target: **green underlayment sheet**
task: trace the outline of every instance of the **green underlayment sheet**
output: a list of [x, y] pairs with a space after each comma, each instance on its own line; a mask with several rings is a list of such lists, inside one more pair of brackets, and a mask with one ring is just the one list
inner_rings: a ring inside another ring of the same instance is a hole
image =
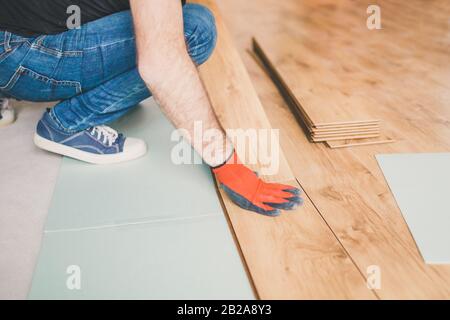
[[171, 160], [171, 149], [178, 142], [172, 142], [170, 138], [173, 128], [160, 111], [158, 106], [150, 98], [113, 126], [127, 135], [145, 139], [148, 143], [149, 153], [141, 159], [123, 164], [104, 166], [89, 165], [70, 159], [64, 159], [49, 211], [40, 256], [35, 270], [31, 289], [29, 299], [233, 299], [254, 299], [252, 289], [220, 204], [209, 168], [203, 165], [175, 165]]
[[121, 164], [104, 166], [92, 165], [69, 159], [64, 159], [62, 169], [54, 192], [52, 208], [46, 224], [47, 230], [56, 230], [102, 226], [112, 224], [130, 223], [158, 219], [178, 218], [216, 214], [222, 211], [210, 170], [207, 166], [195, 164], [175, 165], [171, 158], [171, 151], [179, 142], [171, 141], [171, 135], [174, 129], [151, 99], [111, 126], [128, 136], [146, 139], [149, 149], [146, 156], [137, 160]]
[[377, 155], [377, 159], [391, 190], [426, 263], [435, 264], [450, 263], [450, 153], [419, 153], [417, 154], [401, 154]]

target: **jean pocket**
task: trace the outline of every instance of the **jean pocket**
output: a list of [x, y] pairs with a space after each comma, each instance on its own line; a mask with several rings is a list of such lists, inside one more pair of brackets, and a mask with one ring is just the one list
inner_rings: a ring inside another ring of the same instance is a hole
[[0, 64], [6, 60], [9, 57], [14, 54], [16, 50], [20, 47], [20, 45], [16, 45], [16, 46], [9, 48], [6, 51], [4, 48], [0, 49]]
[[0, 89], [10, 95], [19, 99], [24, 100], [40, 102], [49, 101], [54, 101], [68, 99], [81, 93], [82, 92], [80, 83], [76, 81], [59, 80], [53, 79], [22, 66], [20, 66], [16, 71], [7, 84]]

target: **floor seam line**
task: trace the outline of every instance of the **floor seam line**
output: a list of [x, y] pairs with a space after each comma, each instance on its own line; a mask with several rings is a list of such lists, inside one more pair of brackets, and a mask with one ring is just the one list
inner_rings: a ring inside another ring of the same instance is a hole
[[[295, 179], [302, 189], [306, 196], [310, 201], [324, 222], [332, 233], [336, 240], [337, 240], [341, 247], [349, 258], [352, 263], [356, 268], [362, 277], [365, 281], [367, 284], [367, 279], [364, 274], [346, 248], [337, 235], [331, 227], [329, 223], [328, 223], [319, 209], [312, 199], [303, 187], [298, 178], [296, 177]], [[369, 289], [375, 296], [378, 300], [382, 300], [381, 299], [377, 293], [373, 289]]]
[[220, 192], [220, 188], [217, 180], [216, 179], [215, 188], [223, 211], [223, 215], [228, 227], [230, 234], [232, 238], [241, 261], [246, 273], [249, 282], [256, 300], [261, 300], [259, 293], [256, 286], [256, 282], [252, 274], [241, 244], [238, 238], [238, 236], [233, 224], [231, 217], [227, 209], [223, 198]]
[[116, 228], [143, 225], [151, 224], [155, 224], [167, 222], [171, 222], [184, 221], [195, 220], [203, 218], [216, 217], [220, 217], [220, 214], [207, 214], [203, 215], [192, 217], [165, 219], [156, 219], [143, 222], [134, 222], [117, 224], [113, 224], [90, 227], [72, 228], [63, 229], [49, 230], [44, 230], [44, 234], [58, 233], [69, 232], [76, 232], [83, 231], [98, 230]]

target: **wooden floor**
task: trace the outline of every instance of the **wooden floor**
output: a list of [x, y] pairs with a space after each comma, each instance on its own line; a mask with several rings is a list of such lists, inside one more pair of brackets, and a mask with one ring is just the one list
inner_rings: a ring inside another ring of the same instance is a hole
[[[223, 195], [223, 202], [258, 296], [263, 299], [290, 298], [351, 298], [364, 297], [369, 299], [374, 298], [373, 293], [367, 289], [363, 278], [317, 211], [313, 204], [307, 199], [305, 205], [290, 214], [274, 219], [244, 211], [232, 203], [227, 196]], [[208, 5], [216, 15], [219, 37], [215, 53], [199, 70], [217, 115], [226, 129], [239, 128], [270, 129], [271, 125], [267, 117], [237, 50], [216, 6], [214, 1], [206, 0], [199, 0], [199, 2]], [[279, 172], [266, 178], [276, 182], [283, 182], [298, 186], [298, 182], [281, 151]], [[260, 173], [265, 166], [258, 164], [252, 167]], [[255, 152], [256, 146], [252, 145], [251, 152]], [[336, 274], [343, 275], [336, 278]]]
[[[258, 0], [252, 1], [228, 0], [217, 1], [227, 26], [231, 32], [272, 127], [280, 129], [282, 150], [294, 177], [306, 192], [306, 207], [274, 222], [255, 219], [252, 214], [240, 213], [246, 221], [241, 230], [235, 230], [258, 294], [262, 298], [367, 298], [391, 299], [428, 298], [450, 299], [450, 265], [429, 266], [424, 263], [374, 157], [378, 153], [421, 152], [450, 152], [450, 27], [447, 20], [450, 15], [450, 1], [377, 1], [381, 8], [383, 28], [391, 31], [391, 43], [372, 42], [373, 49], [382, 54], [368, 57], [366, 63], [376, 65], [375, 72], [365, 78], [368, 85], [364, 93], [377, 102], [370, 115], [381, 119], [390, 138], [396, 139], [396, 143], [339, 149], [330, 149], [322, 143], [310, 143], [272, 82], [248, 52], [251, 47], [251, 38], [280, 34], [301, 26], [296, 32], [306, 35], [310, 32], [316, 35], [309, 45], [316, 46], [315, 42], [328, 41], [332, 52], [334, 46], [326, 36], [332, 27], [341, 28], [344, 36], [343, 18], [348, 11], [361, 13], [361, 23], [366, 24], [368, 1], [339, 1]], [[366, 290], [367, 267], [378, 265], [381, 272], [381, 289]], [[261, 234], [265, 230], [275, 230], [274, 225], [283, 229], [274, 234]], [[355, 82], [360, 80], [365, 70], [359, 70]], [[298, 214], [299, 218], [292, 224], [292, 214]], [[351, 91], [351, 81], [346, 88]], [[266, 241], [254, 241], [265, 237]]]

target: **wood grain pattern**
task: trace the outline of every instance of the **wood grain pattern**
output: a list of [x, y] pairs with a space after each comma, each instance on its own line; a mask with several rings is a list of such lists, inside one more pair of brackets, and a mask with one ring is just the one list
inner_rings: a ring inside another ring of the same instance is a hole
[[[338, 299], [344, 298], [355, 299], [376, 299], [375, 293], [367, 288], [364, 277], [360, 273], [307, 197], [304, 206], [292, 212], [287, 213], [276, 219], [244, 211], [229, 201], [228, 197], [222, 193], [223, 202], [259, 297], [266, 299], [317, 299], [321, 298]], [[201, 0], [197, 2], [208, 6], [215, 13], [219, 37], [215, 52], [209, 61], [199, 69], [214, 108], [225, 127], [262, 128], [270, 128], [270, 124], [246, 70], [219, 13], [214, 1]], [[295, 186], [299, 186], [286, 163], [278, 174], [270, 177], [274, 181], [285, 182]]]
[[[259, 297], [263, 299], [376, 299], [376, 295], [368, 289], [364, 278], [359, 272], [333, 234], [328, 228], [309, 199], [305, 199], [305, 203], [302, 207], [290, 212], [286, 213], [275, 219], [250, 213], [235, 206], [221, 190], [223, 201]], [[296, 180], [284, 182], [298, 187]]]
[[[383, 30], [361, 31], [360, 24], [365, 25], [366, 11], [370, 1], [304, 1], [288, 0], [281, 2], [273, 0], [248, 1], [228, 0], [219, 3], [240, 47], [241, 53], [273, 127], [281, 129], [281, 142], [292, 170], [311, 199], [364, 275], [369, 265], [379, 265], [382, 273], [381, 289], [375, 291], [381, 299], [450, 299], [450, 266], [427, 266], [422, 259], [374, 157], [377, 153], [422, 152], [450, 152], [450, 84], [450, 66], [447, 61], [450, 54], [449, 31], [450, 1], [435, 1], [430, 5], [424, 1], [376, 1], [382, 8]], [[323, 145], [309, 143], [285, 102], [272, 82], [248, 54], [252, 36], [261, 37], [294, 31], [311, 48], [326, 48], [315, 50], [315, 54], [328, 54], [336, 61], [346, 61], [350, 76], [348, 83], [341, 87], [343, 94], [351, 90], [355, 84], [363, 95], [375, 101], [376, 108], [370, 111], [373, 117], [383, 119], [387, 130], [396, 139], [396, 143], [366, 146], [362, 148], [330, 149]]]

